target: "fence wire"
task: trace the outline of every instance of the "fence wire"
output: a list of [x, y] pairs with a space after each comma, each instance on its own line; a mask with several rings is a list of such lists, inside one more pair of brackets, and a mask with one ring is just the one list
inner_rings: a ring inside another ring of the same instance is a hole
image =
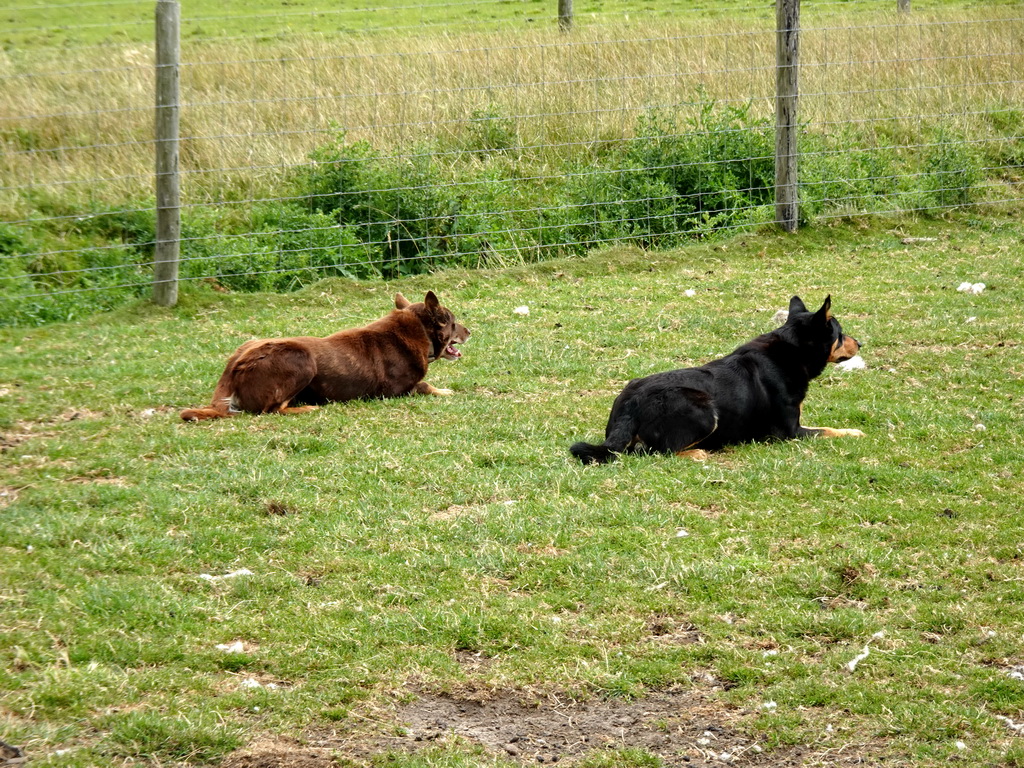
[[[593, 13], [578, 3], [570, 32], [559, 31], [556, 4], [468, 2], [332, 6], [313, 0], [292, 9], [257, 1], [220, 3], [216, 11], [183, 7], [180, 62], [181, 280], [224, 290], [291, 290], [326, 276], [390, 278], [450, 265], [499, 267], [622, 244], [661, 249], [774, 221], [775, 16], [770, 7], [731, 0], [710, 0], [697, 9], [675, 1], [643, 12], [614, 2]], [[148, 294], [154, 277], [154, 3], [127, 1], [7, 6], [0, 62], [0, 324], [64, 318]], [[897, 13], [896, 0], [803, 3], [801, 14], [799, 175], [801, 216], [807, 221], [876, 214], [931, 213], [974, 205], [1020, 206], [1024, 161], [1024, 13], [1017, 2], [913, 2], [910, 13]]]

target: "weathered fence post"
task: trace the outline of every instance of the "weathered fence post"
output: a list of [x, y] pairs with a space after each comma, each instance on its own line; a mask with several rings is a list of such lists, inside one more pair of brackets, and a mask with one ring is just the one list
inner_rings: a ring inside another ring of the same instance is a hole
[[798, 176], [797, 172], [799, 27], [800, 0], [776, 0], [777, 23], [776, 102], [776, 171], [775, 178], [776, 222], [788, 232], [794, 232], [797, 227], [799, 211], [798, 200]]
[[158, 0], [156, 4], [156, 95], [155, 128], [156, 202], [156, 237], [154, 259], [153, 301], [162, 306], [172, 307], [177, 303], [180, 235], [179, 124], [180, 4], [176, 0]]
[[558, 19], [559, 27], [562, 32], [568, 32], [572, 29], [573, 21], [573, 0], [558, 0]]

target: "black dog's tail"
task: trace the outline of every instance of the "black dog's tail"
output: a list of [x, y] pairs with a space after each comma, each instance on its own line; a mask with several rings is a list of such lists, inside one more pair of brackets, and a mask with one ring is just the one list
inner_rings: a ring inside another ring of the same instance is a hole
[[600, 444], [591, 444], [579, 441], [570, 447], [570, 452], [584, 464], [601, 464], [613, 462], [619, 454], [624, 452], [631, 453], [646, 449], [639, 437], [638, 430], [641, 423], [643, 414], [638, 412], [638, 406], [634, 394], [641, 380], [634, 380], [617, 396], [612, 406], [605, 432], [605, 440]]
[[603, 443], [595, 445], [584, 442], [578, 442], [570, 447], [570, 452], [585, 464], [600, 464], [613, 462], [621, 452], [634, 452], [637, 438], [636, 420], [632, 401], [623, 394], [614, 402], [606, 433], [606, 437]]
[[603, 444], [599, 445], [590, 444], [585, 442], [577, 442], [570, 447], [570, 452], [584, 464], [600, 464], [612, 462], [617, 458], [617, 453], [613, 451]]

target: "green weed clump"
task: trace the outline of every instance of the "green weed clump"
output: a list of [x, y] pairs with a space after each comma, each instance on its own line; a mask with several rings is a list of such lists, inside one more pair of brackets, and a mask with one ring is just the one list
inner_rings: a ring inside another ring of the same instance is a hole
[[[477, 111], [458, 134], [419, 143], [400, 155], [339, 133], [309, 154], [308, 163], [282, 172], [276, 199], [232, 205], [186, 207], [182, 213], [181, 278], [232, 291], [293, 291], [325, 277], [399, 278], [446, 266], [505, 266], [582, 253], [601, 244], [631, 243], [648, 248], [663, 248], [774, 220], [774, 130], [770, 120], [747, 105], [704, 101], [692, 117], [662, 109], [639, 116], [631, 135], [590, 148], [565, 148], [559, 159], [523, 143], [516, 121], [494, 106]], [[0, 228], [0, 271], [9, 301], [0, 302], [0, 325], [27, 325], [70, 319], [148, 294], [156, 231], [152, 200], [132, 200], [119, 207], [79, 206], [68, 200], [41, 198], [32, 201], [39, 223], [30, 229]], [[802, 207], [805, 220], [854, 212], [947, 210], [977, 203], [988, 175], [1017, 150], [1005, 142], [979, 151], [950, 126], [938, 125], [900, 150], [850, 128], [832, 135], [805, 127], [801, 141]], [[992, 117], [1009, 131], [1019, 130], [1019, 114], [1004, 110]]]

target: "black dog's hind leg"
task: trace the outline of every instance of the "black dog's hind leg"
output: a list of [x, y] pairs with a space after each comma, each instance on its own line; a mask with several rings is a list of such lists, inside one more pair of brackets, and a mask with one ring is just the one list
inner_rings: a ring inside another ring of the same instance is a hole
[[652, 452], [682, 454], [691, 452], [716, 431], [718, 420], [713, 402], [705, 392], [684, 387], [678, 387], [634, 392], [627, 388], [614, 403], [607, 427], [605, 441], [599, 445], [578, 442], [570, 448], [570, 452], [585, 464], [611, 462], [620, 453], [641, 453]]
[[652, 451], [697, 457], [702, 457], [700, 447], [718, 428], [718, 416], [712, 398], [706, 393], [695, 389], [679, 387], [665, 391], [662, 398], [653, 401], [647, 400], [636, 434], [636, 441]]

